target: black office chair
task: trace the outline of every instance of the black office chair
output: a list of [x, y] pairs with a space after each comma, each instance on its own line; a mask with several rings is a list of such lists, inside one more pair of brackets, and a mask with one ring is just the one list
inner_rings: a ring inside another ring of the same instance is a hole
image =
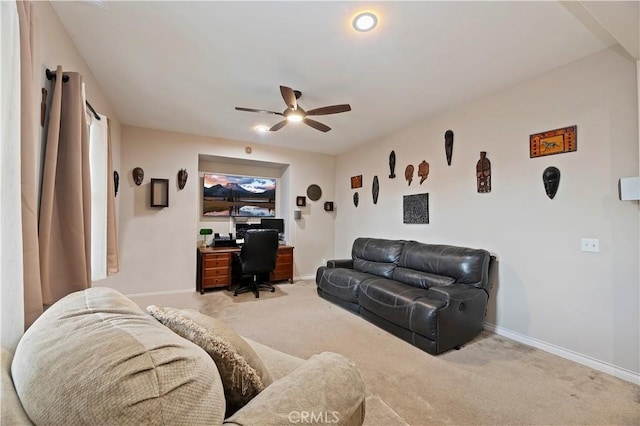
[[[259, 290], [266, 290], [275, 291], [274, 287], [268, 283], [268, 275], [275, 269], [277, 252], [279, 246], [278, 235], [278, 231], [273, 229], [251, 229], [246, 232], [244, 239], [244, 243], [238, 256], [241, 272], [241, 276], [252, 275], [252, 282], [248, 285], [244, 286], [240, 285], [234, 292], [234, 296], [249, 291], [253, 291], [256, 298], [259, 298]], [[258, 283], [258, 275], [263, 276], [267, 275], [267, 283]]]

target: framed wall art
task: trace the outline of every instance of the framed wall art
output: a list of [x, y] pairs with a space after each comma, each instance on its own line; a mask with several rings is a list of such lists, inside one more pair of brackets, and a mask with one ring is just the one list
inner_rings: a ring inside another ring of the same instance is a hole
[[212, 217], [275, 217], [276, 195], [276, 189], [277, 179], [271, 178], [205, 173], [203, 177], [202, 195], [203, 199], [203, 216]]
[[351, 177], [351, 189], [360, 188], [362, 187], [362, 175], [357, 175], [359, 176], [355, 176]]
[[296, 199], [296, 206], [301, 207], [307, 206], [306, 205], [306, 197], [304, 196], [297, 196]]
[[530, 158], [531, 158], [576, 151], [577, 149], [577, 125], [567, 127], [548, 131], [530, 135]]
[[150, 207], [169, 207], [169, 194], [168, 190], [169, 186], [169, 179], [151, 178], [151, 186]]
[[407, 195], [403, 196], [403, 223], [408, 224], [429, 224], [429, 206], [428, 193], [421, 194]]

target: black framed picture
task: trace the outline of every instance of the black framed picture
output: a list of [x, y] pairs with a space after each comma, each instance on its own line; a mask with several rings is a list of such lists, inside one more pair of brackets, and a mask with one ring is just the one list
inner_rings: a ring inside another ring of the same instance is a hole
[[324, 203], [324, 210], [328, 212], [330, 212], [334, 210], [334, 203], [330, 201], [328, 201]]
[[306, 197], [304, 196], [297, 196], [296, 199], [296, 206], [301, 207], [306, 206]]
[[429, 224], [429, 206], [428, 193], [422, 193], [424, 194], [405, 195], [403, 198], [403, 223], [408, 224]]
[[168, 190], [169, 186], [169, 179], [152, 178], [150, 187], [151, 189], [150, 203], [150, 207], [169, 207], [169, 194]]

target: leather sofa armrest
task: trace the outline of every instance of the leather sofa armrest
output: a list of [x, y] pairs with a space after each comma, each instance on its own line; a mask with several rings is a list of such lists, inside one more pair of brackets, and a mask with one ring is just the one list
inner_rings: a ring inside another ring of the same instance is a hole
[[432, 287], [428, 289], [427, 297], [431, 299], [443, 301], [448, 304], [454, 301], [460, 303], [473, 300], [480, 295], [487, 295], [484, 290], [468, 284], [452, 284], [452, 285]]
[[332, 260], [328, 260], [326, 266], [330, 268], [344, 268], [353, 269], [353, 260], [351, 259], [336, 259]]
[[301, 366], [288, 375], [275, 381], [224, 422], [225, 425], [242, 425], [242, 426], [291, 424], [298, 423], [333, 423], [343, 425], [361, 425], [364, 420], [365, 383], [354, 363], [341, 355], [329, 351], [313, 356]]

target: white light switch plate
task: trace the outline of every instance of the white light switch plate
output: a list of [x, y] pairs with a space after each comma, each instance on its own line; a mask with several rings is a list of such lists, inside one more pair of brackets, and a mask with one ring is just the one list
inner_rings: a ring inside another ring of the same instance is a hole
[[590, 252], [600, 252], [599, 245], [599, 239], [582, 238], [581, 243], [581, 251]]

